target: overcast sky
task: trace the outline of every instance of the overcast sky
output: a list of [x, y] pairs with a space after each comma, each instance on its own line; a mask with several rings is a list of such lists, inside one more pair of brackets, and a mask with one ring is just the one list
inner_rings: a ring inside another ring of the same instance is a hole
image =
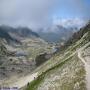
[[90, 19], [90, 0], [0, 0], [0, 25], [5, 24], [3, 25], [16, 26], [27, 26], [31, 28], [35, 28], [46, 27], [52, 24], [53, 23], [62, 23], [62, 24], [66, 23], [68, 19], [70, 19], [74, 21], [74, 25], [75, 23], [82, 24], [83, 20], [88, 19]]

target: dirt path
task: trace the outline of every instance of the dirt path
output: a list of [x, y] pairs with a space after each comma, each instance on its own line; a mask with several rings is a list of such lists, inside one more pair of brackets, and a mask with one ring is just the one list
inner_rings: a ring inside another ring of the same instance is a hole
[[[84, 50], [86, 46], [87, 47], [89, 44], [90, 46], [90, 43], [86, 44], [85, 46], [78, 50], [78, 56], [83, 63], [84, 63], [86, 72], [86, 78], [87, 84], [86, 82], [87, 86], [87, 90], [90, 90], [90, 64], [88, 64], [82, 56], [82, 50]], [[89, 57], [89, 59], [90, 59], [90, 58]]]

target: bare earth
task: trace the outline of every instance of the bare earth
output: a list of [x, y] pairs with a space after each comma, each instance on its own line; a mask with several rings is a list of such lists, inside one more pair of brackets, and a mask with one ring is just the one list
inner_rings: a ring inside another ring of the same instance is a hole
[[24, 77], [21, 78], [16, 82], [10, 85], [12, 87], [16, 87], [21, 88], [26, 85], [27, 85], [27, 83], [32, 81], [36, 78], [38, 77], [38, 73], [34, 73], [34, 74]]

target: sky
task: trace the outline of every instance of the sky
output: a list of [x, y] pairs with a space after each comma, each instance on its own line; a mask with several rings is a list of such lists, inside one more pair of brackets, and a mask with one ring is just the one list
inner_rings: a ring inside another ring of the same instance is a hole
[[83, 24], [85, 20], [86, 20], [90, 19], [90, 0], [0, 0], [0, 25], [7, 25], [15, 27], [22, 26], [26, 26], [31, 28], [34, 29], [47, 27], [53, 24], [57, 24], [66, 25], [68, 26], [68, 24], [66, 23], [70, 22], [69, 26], [70, 25], [74, 25], [73, 24], [79, 25], [78, 26]]

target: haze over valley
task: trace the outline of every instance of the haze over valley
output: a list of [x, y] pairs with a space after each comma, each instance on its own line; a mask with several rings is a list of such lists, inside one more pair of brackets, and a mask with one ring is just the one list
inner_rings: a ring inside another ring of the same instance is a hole
[[33, 0], [1, 0], [0, 3], [0, 90], [54, 90], [90, 90], [90, 1], [88, 0], [55, 0], [37, 0], [39, 1]]

